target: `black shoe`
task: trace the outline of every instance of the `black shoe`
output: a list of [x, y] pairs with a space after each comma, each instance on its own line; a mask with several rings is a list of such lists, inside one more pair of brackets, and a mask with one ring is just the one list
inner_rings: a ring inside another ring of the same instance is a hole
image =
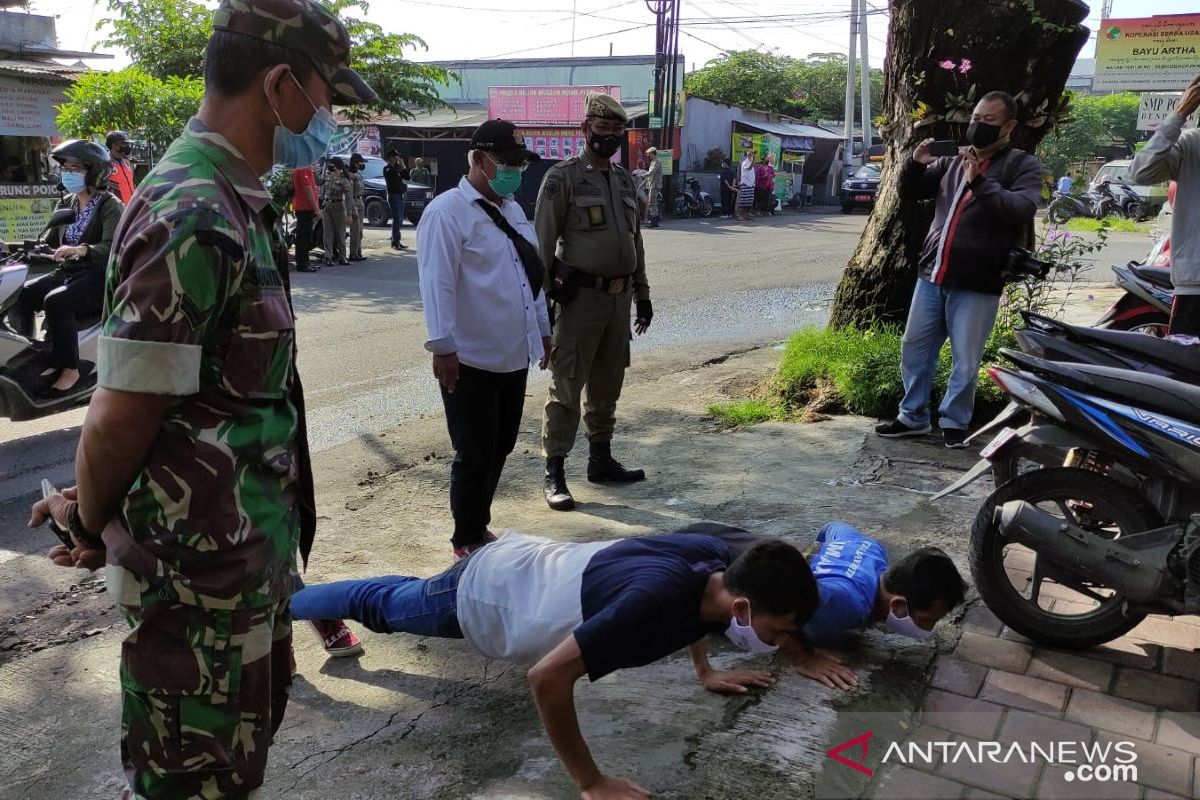
[[331, 260], [333, 259], [326, 258], [323, 263], [323, 266], [328, 267], [332, 267], [335, 263]]
[[544, 487], [544, 493], [549, 507], [554, 510], [564, 511], [573, 509], [575, 505], [574, 499], [570, 492], [565, 479], [565, 457], [551, 457], [546, 460]]
[[932, 429], [929, 425], [919, 428], [910, 427], [898, 420], [894, 420], [879, 425], [874, 429], [878, 436], [885, 438], [902, 438], [920, 436], [930, 433]]
[[343, 257], [338, 260], [338, 264], [341, 265], [347, 265], [351, 262], [345, 257]]
[[297, 272], [310, 273], [320, 272], [320, 267], [311, 265], [306, 265], [304, 266], [298, 266], [296, 269]]
[[599, 483], [630, 483], [645, 480], [645, 471], [640, 469], [628, 470], [612, 457], [609, 443], [591, 443], [587, 472], [588, 482]]
[[943, 428], [942, 430], [945, 446], [951, 449], [962, 449], [967, 447], [966, 440], [968, 433], [966, 430], [949, 428]]
[[359, 254], [357, 255], [350, 256], [349, 260], [352, 262], [360, 262], [366, 260], [365, 256]]

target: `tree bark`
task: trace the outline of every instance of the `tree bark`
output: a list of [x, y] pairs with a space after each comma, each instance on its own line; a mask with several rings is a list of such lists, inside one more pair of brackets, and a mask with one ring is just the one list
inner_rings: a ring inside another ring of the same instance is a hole
[[[882, 323], [904, 324], [917, 276], [918, 259], [933, 216], [932, 203], [901, 203], [898, 181], [904, 164], [917, 143], [926, 138], [963, 140], [973, 105], [988, 91], [1005, 90], [1018, 99], [1020, 124], [1013, 136], [1013, 145], [1031, 153], [1066, 111], [1062, 92], [1076, 56], [1090, 34], [1081, 24], [1089, 8], [1076, 0], [892, 0], [885, 70], [885, 120], [881, 129], [887, 152], [877, 200], [863, 235], [835, 295], [830, 325], [866, 327]], [[947, 61], [956, 63], [953, 71], [940, 66]], [[962, 59], [970, 60], [968, 71], [962, 72]]]

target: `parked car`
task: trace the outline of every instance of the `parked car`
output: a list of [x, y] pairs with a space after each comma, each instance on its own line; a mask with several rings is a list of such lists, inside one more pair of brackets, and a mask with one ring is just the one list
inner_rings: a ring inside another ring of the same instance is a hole
[[1114, 160], [1106, 163], [1100, 168], [1089, 184], [1089, 189], [1096, 190], [1106, 179], [1114, 186], [1119, 186], [1122, 181], [1129, 184], [1130, 188], [1142, 199], [1142, 212], [1147, 216], [1152, 216], [1157, 214], [1167, 200], [1167, 184], [1145, 185], [1134, 184], [1130, 178], [1130, 172], [1131, 160]]
[[875, 202], [881, 174], [881, 167], [875, 164], [868, 164], [853, 169], [847, 176], [842, 185], [839, 195], [842, 213], [848, 214], [853, 212], [854, 208], [860, 206], [868, 208], [872, 208]]
[[[376, 157], [366, 157], [363, 173], [364, 184], [365, 224], [371, 226], [384, 226], [389, 224], [391, 217], [383, 171], [387, 161]], [[425, 208], [434, 196], [433, 188], [419, 183], [408, 182], [405, 197], [405, 217], [413, 226], [417, 225]], [[343, 158], [348, 160], [348, 156], [343, 154]]]

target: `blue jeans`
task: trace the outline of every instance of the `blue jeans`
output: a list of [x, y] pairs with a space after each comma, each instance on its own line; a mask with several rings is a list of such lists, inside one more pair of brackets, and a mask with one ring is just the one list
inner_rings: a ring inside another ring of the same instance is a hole
[[387, 576], [371, 579], [342, 581], [328, 584], [308, 586], [295, 593], [291, 599], [293, 617], [297, 619], [353, 619], [373, 631], [381, 633], [401, 632], [444, 638], [463, 638], [456, 611], [458, 583], [468, 559], [462, 559], [446, 571], [434, 577], [426, 579], [404, 576]]
[[388, 200], [392, 223], [391, 236], [391, 242], [393, 246], [399, 244], [401, 240], [401, 228], [404, 217], [404, 195], [388, 194]]
[[945, 288], [920, 278], [916, 286], [902, 343], [901, 368], [905, 394], [900, 406], [898, 420], [909, 427], [922, 428], [930, 424], [929, 400], [941, 346], [949, 337], [952, 354], [952, 369], [946, 393], [941, 405], [939, 425], [943, 429], [967, 429], [973, 415], [976, 384], [983, 352], [997, 314], [1000, 297], [958, 288]]

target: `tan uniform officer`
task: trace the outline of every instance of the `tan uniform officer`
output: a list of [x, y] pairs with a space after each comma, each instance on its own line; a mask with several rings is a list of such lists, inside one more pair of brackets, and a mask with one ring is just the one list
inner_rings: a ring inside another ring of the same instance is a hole
[[366, 166], [365, 158], [360, 153], [353, 153], [350, 158], [350, 168], [347, 175], [351, 185], [351, 201], [347, 208], [349, 219], [350, 250], [349, 261], [361, 261], [366, 259], [362, 253], [363, 232], [365, 209], [364, 193], [365, 187], [362, 173]]
[[546, 173], [537, 202], [534, 224], [557, 315], [552, 337], [551, 382], [543, 420], [543, 454], [546, 459], [545, 496], [551, 508], [564, 511], [575, 506], [565, 479], [564, 462], [574, 443], [582, 411], [590, 449], [587, 474], [589, 481], [626, 483], [645, 479], [643, 470], [627, 470], [612, 457], [610, 447], [625, 370], [629, 363], [631, 306], [636, 298], [638, 335], [649, 327], [653, 314], [646, 274], [635, 181], [625, 169], [610, 160], [622, 144], [627, 116], [620, 103], [603, 93], [588, 96], [586, 114], [582, 127], [588, 145], [582, 155], [559, 162]]
[[335, 261], [340, 264], [349, 264], [346, 254], [346, 235], [347, 211], [352, 202], [352, 191], [350, 182], [346, 174], [346, 168], [342, 159], [336, 157], [328, 159], [324, 188], [323, 217], [323, 237], [326, 267], [332, 265]]

